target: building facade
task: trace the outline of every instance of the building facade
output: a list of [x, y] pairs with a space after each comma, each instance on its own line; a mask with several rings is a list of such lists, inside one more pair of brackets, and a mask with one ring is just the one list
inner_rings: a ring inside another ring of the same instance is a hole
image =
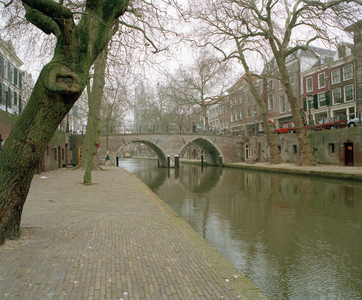
[[318, 65], [302, 73], [304, 95], [304, 109], [308, 123], [313, 124], [317, 122], [322, 118], [329, 117], [338, 117], [342, 119], [349, 120], [354, 118], [356, 114], [355, 75], [355, 71], [351, 49], [351, 45], [345, 44], [340, 46], [339, 50], [335, 55], [333, 61], [328, 63]]
[[0, 39], [0, 109], [7, 111], [14, 114], [20, 114], [23, 108], [22, 93], [21, 95], [22, 87], [22, 73], [20, 70], [20, 68], [23, 63], [20, 59], [16, 54], [11, 42], [9, 41], [4, 41]]

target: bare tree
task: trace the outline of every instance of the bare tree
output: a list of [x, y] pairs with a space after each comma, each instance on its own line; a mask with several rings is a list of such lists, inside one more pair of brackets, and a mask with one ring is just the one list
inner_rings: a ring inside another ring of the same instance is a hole
[[[331, 1], [324, 3], [320, 1], [304, 1], [288, 2], [277, 0], [260, 1], [250, 0], [214, 0], [204, 5], [200, 2], [196, 5], [190, 6], [190, 14], [207, 25], [201, 33], [209, 39], [203, 43], [210, 44], [220, 51], [224, 53], [225, 59], [236, 58], [241, 61], [247, 74], [249, 70], [245, 53], [249, 51], [256, 51], [262, 58], [268, 57], [269, 52], [274, 55], [280, 78], [289, 101], [296, 128], [300, 151], [300, 165], [315, 165], [316, 161], [313, 155], [306, 135], [306, 131], [300, 114], [297, 99], [291, 83], [286, 63], [287, 59], [299, 50], [309, 51], [309, 44], [318, 39], [330, 40], [331, 28], [336, 29], [336, 16], [347, 16], [351, 14], [351, 7], [341, 6], [340, 4], [354, 1]], [[253, 94], [262, 109], [264, 126], [266, 123], [264, 105], [257, 96]], [[267, 130], [268, 139], [273, 145], [272, 150], [276, 146]], [[293, 41], [293, 34], [299, 37]]]
[[122, 78], [120, 78], [111, 84], [105, 86], [104, 91], [101, 108], [100, 115], [100, 126], [106, 136], [106, 150], [108, 150], [108, 136], [114, 132], [123, 125], [125, 124], [125, 119], [130, 110], [130, 98], [129, 93], [127, 89], [126, 81], [121, 82]]
[[39, 163], [46, 147], [58, 125], [64, 118], [83, 91], [89, 78], [89, 69], [108, 42], [109, 36], [118, 22], [119, 17], [127, 11], [128, 1], [121, 0], [117, 1], [102, 2], [90, 0], [86, 2], [86, 6], [83, 13], [68, 8], [59, 3], [49, 0], [38, 1], [22, 0], [26, 12], [25, 16], [27, 20], [47, 34], [55, 35], [57, 41], [52, 60], [45, 66], [40, 74], [28, 103], [11, 132], [0, 154], [0, 245], [7, 239], [18, 238], [20, 234], [20, 224], [22, 209], [28, 193], [35, 168]]
[[229, 85], [231, 77], [230, 71], [230, 67], [227, 63], [219, 61], [216, 56], [207, 51], [202, 51], [192, 65], [187, 67], [183, 66], [178, 69], [175, 76], [169, 75], [169, 91], [176, 100], [180, 106], [197, 106], [201, 108], [204, 119], [207, 132], [209, 131], [209, 124], [207, 112], [207, 107], [210, 105], [222, 100], [226, 93], [226, 87]]

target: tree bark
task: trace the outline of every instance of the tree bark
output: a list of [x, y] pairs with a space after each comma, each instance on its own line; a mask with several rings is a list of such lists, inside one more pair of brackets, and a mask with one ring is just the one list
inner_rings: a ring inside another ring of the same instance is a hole
[[20, 237], [20, 226], [22, 210], [29, 190], [34, 170], [41, 160], [45, 149], [59, 124], [65, 117], [81, 94], [86, 86], [90, 67], [108, 42], [108, 33], [112, 31], [112, 24], [126, 11], [128, 0], [108, 1], [87, 1], [86, 13], [76, 26], [73, 17], [73, 13], [68, 9], [60, 4], [50, 0], [39, 1], [29, 0], [23, 0], [27, 19], [36, 26], [48, 34], [53, 33], [58, 39], [52, 60], [43, 68], [36, 83], [28, 103], [11, 132], [0, 154], [0, 245], [7, 239], [12, 239]]
[[277, 164], [282, 163], [282, 159], [278, 148], [275, 139], [275, 135], [271, 129], [267, 112], [266, 104], [264, 102], [255, 87], [249, 67], [247, 63], [242, 49], [240, 44], [238, 40], [236, 42], [238, 48], [239, 56], [244, 68], [248, 84], [249, 87], [256, 101], [261, 109], [261, 113], [265, 131], [267, 141], [269, 146], [270, 162], [272, 164]]
[[91, 184], [91, 170], [102, 170], [98, 162], [97, 155], [97, 149], [99, 142], [99, 135], [100, 131], [99, 127], [100, 121], [100, 113], [104, 87], [105, 83], [105, 71], [107, 60], [108, 47], [106, 46], [94, 63], [94, 73], [92, 89], [90, 89], [89, 84], [87, 89], [88, 99], [88, 105], [89, 109], [87, 123], [87, 127], [83, 145], [82, 157], [80, 162], [76, 168], [84, 168], [85, 172], [83, 180], [83, 184]]
[[293, 88], [290, 82], [289, 75], [285, 62], [284, 54], [276, 52], [274, 54], [276, 59], [281, 76], [282, 81], [288, 100], [290, 104], [291, 111], [295, 125], [297, 138], [299, 143], [299, 166], [315, 166], [317, 163], [315, 158], [312, 152], [306, 133], [306, 129], [301, 116], [299, 112], [298, 102]]

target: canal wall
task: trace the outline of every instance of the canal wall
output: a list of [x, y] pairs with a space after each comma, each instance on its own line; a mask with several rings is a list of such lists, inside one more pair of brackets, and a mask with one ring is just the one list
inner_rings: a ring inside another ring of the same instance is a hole
[[[319, 164], [338, 165], [347, 165], [362, 166], [362, 127], [353, 127], [349, 128], [319, 131], [308, 131], [307, 134], [311, 146], [313, 150], [313, 154]], [[290, 163], [299, 163], [299, 143], [295, 133], [289, 133], [287, 134], [280, 134], [276, 135], [276, 143], [280, 151], [283, 162]], [[243, 146], [243, 161], [247, 161], [247, 152], [252, 152], [252, 157], [254, 161], [263, 162], [269, 162], [269, 147], [264, 135], [259, 137], [247, 139]], [[351, 149], [351, 155], [347, 157], [348, 154], [346, 150]], [[351, 163], [348, 159], [353, 161]]]

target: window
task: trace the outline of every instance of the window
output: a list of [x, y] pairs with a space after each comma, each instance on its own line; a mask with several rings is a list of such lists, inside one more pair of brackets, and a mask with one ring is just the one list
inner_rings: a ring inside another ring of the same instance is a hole
[[294, 84], [295, 82], [295, 72], [294, 68], [293, 68], [289, 70], [289, 76], [291, 84]]
[[345, 102], [352, 101], [354, 100], [353, 93], [353, 85], [349, 85], [344, 87], [344, 96]]
[[13, 76], [14, 71], [14, 67], [9, 63], [8, 68], [8, 78], [9, 82], [13, 84], [14, 82], [14, 74]]
[[240, 118], [243, 119], [244, 119], [244, 112], [240, 112]]
[[231, 114], [231, 120], [229, 121], [234, 122], [234, 116], [235, 115]]
[[356, 118], [355, 117], [355, 108], [354, 107], [350, 107], [349, 110], [349, 120]]
[[341, 89], [337, 88], [339, 89], [336, 89], [332, 90], [332, 96], [334, 106], [336, 104], [342, 103], [341, 102]]
[[3, 77], [6, 79], [7, 79], [8, 73], [8, 68], [7, 70], [8, 66], [8, 62], [4, 59], [3, 73]]
[[269, 109], [270, 110], [272, 110], [274, 108], [273, 95], [271, 95], [268, 97]]
[[18, 92], [14, 91], [13, 104], [17, 106], [18, 103], [17, 102], [18, 98], [17, 93]]
[[249, 108], [247, 111], [247, 116], [250, 117], [251, 115], [251, 110]]
[[280, 98], [280, 111], [281, 113], [286, 111], [286, 102], [285, 95], [281, 95]]
[[332, 84], [335, 84], [340, 82], [340, 70], [338, 69], [334, 70], [331, 73]]
[[268, 86], [271, 91], [273, 88], [273, 81], [271, 80], [269, 80], [268, 85], [270, 86]]
[[248, 158], [253, 156], [253, 150], [251, 147], [250, 149], [248, 145], [246, 145], [245, 148], [246, 154], [245, 152], [246, 158], [247, 160]]
[[324, 72], [319, 74], [318, 75], [318, 87], [321, 88], [325, 87], [325, 74]]
[[293, 154], [295, 154], [297, 153], [297, 145], [293, 145], [293, 150], [292, 148]]
[[319, 106], [319, 107], [327, 105], [326, 104], [326, 99], [324, 91], [323, 93], [318, 94]]
[[329, 154], [331, 154], [335, 153], [335, 145], [332, 143], [330, 143], [329, 146]]
[[307, 92], [309, 92], [313, 91], [313, 81], [312, 77], [308, 78], [306, 80], [306, 86]]
[[343, 68], [343, 80], [345, 81], [351, 79], [352, 79], [353, 75], [353, 73], [352, 64]]
[[15, 86], [18, 86], [18, 71], [15, 67], [14, 70], [14, 81], [13, 81]]

